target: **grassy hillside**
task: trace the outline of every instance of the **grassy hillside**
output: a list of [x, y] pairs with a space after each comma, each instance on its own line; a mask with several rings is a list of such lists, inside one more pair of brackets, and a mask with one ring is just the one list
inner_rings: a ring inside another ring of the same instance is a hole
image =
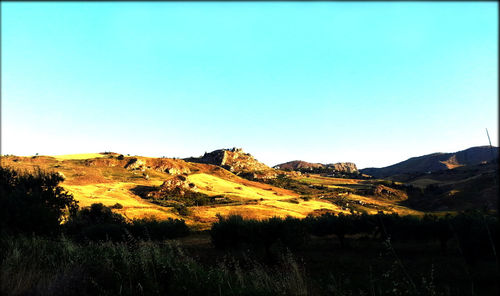
[[[216, 165], [190, 162], [178, 159], [138, 157], [127, 157], [113, 153], [106, 154], [88, 154], [57, 156], [39, 156], [29, 157], [7, 156], [2, 157], [2, 165], [19, 169], [33, 170], [38, 167], [42, 169], [57, 172], [66, 179], [61, 185], [76, 197], [81, 208], [96, 203], [102, 203], [106, 206], [114, 207], [114, 211], [130, 219], [153, 217], [161, 219], [172, 218], [181, 218], [191, 225], [198, 225], [203, 228], [216, 221], [217, 214], [223, 215], [238, 214], [246, 218], [262, 219], [277, 216], [283, 217], [290, 216], [303, 218], [310, 214], [318, 214], [328, 212], [340, 213], [359, 212], [375, 213], [380, 210], [388, 212], [396, 212], [401, 214], [418, 212], [399, 205], [401, 201], [406, 199], [404, 192], [382, 187], [368, 180], [342, 179], [322, 177], [318, 175], [302, 176], [290, 174], [264, 182], [251, 181], [240, 177]], [[165, 184], [173, 182], [175, 178], [183, 178], [182, 184], [187, 188], [184, 193], [172, 187], [165, 192]], [[392, 199], [391, 194], [398, 197]]]

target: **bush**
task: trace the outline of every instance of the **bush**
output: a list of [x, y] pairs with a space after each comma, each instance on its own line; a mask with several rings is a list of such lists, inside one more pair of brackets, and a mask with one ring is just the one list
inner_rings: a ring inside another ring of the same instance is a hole
[[308, 217], [308, 222], [311, 233], [315, 235], [322, 236], [333, 234], [335, 234], [338, 238], [342, 249], [345, 247], [345, 236], [349, 234], [354, 234], [359, 232], [361, 228], [359, 230], [358, 228], [360, 224], [358, 220], [365, 216], [355, 215], [347, 215], [340, 213], [337, 215], [331, 213], [327, 213], [323, 215], [318, 217]]
[[18, 233], [54, 234], [60, 231], [60, 225], [67, 216], [76, 212], [78, 208], [77, 201], [58, 184], [64, 180], [62, 176], [56, 173], [50, 173], [38, 169], [31, 173], [16, 170], [9, 168], [0, 167], [0, 231], [8, 233]]
[[170, 218], [166, 220], [159, 221], [154, 219], [145, 218], [132, 221], [128, 228], [131, 234], [136, 238], [142, 239], [159, 240], [169, 239], [181, 237], [189, 235], [189, 229], [184, 220], [174, 219]]
[[246, 220], [238, 215], [231, 215], [226, 218], [218, 215], [219, 221], [213, 224], [210, 233], [214, 245], [218, 248], [240, 248], [244, 245], [260, 248], [264, 248], [266, 255], [269, 255], [270, 249], [273, 245], [279, 243], [288, 248], [295, 249], [303, 245], [306, 241], [307, 233], [304, 221], [296, 218], [288, 217], [285, 219], [275, 217], [260, 221], [254, 220]]
[[93, 203], [90, 207], [86, 207], [77, 212], [75, 216], [72, 216], [68, 223], [79, 223], [83, 225], [96, 224], [120, 224], [125, 223], [125, 219], [120, 215], [112, 212], [110, 208], [105, 206], [101, 203]]
[[114, 241], [120, 241], [126, 234], [126, 223], [124, 217], [119, 214], [113, 213], [110, 208], [105, 206], [101, 203], [96, 203], [82, 209], [72, 216], [65, 226], [66, 232], [77, 240], [80, 241], [88, 239], [91, 240], [106, 240], [110, 239]]
[[161, 240], [185, 236], [189, 234], [189, 229], [183, 220], [171, 219], [159, 221], [154, 219], [147, 218], [134, 220], [128, 224], [121, 215], [112, 212], [110, 208], [100, 204], [93, 204], [89, 207], [84, 208], [71, 218], [65, 226], [66, 233], [72, 237], [77, 241], [83, 241], [87, 240], [96, 241], [104, 241], [108, 240], [117, 241], [127, 241], [131, 236], [137, 239]]
[[213, 224], [211, 228], [210, 233], [212, 241], [216, 248], [235, 248], [240, 247], [243, 242], [248, 241], [248, 236], [252, 233], [251, 229], [255, 221], [251, 220], [244, 220], [241, 216], [237, 215], [231, 215], [226, 218], [220, 215], [217, 215], [218, 221]]
[[114, 205], [109, 208], [114, 209], [122, 209], [123, 207], [124, 206], [119, 203], [115, 203]]
[[179, 215], [184, 216], [188, 216], [190, 214], [190, 210], [189, 209], [186, 205], [182, 204], [178, 204], [174, 205], [174, 207], [175, 211], [176, 210]]

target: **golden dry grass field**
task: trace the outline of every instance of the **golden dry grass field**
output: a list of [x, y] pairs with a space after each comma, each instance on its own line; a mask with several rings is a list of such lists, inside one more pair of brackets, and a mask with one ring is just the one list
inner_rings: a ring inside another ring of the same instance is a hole
[[[349, 209], [331, 199], [323, 199], [321, 194], [311, 195], [304, 199], [300, 193], [263, 183], [246, 180], [232, 173], [214, 165], [191, 163], [176, 159], [139, 157], [120, 157], [116, 154], [89, 153], [68, 155], [24, 157], [12, 156], [3, 156], [1, 165], [26, 170], [41, 169], [60, 173], [65, 179], [60, 185], [73, 195], [81, 207], [89, 206], [93, 203], [102, 203], [108, 207], [119, 203], [122, 207], [113, 210], [130, 219], [150, 217], [159, 219], [174, 218], [182, 218], [190, 225], [196, 225], [203, 228], [207, 227], [217, 219], [216, 215], [240, 214], [244, 217], [260, 219], [276, 216], [284, 217], [289, 216], [302, 218], [310, 214], [329, 212], [340, 212], [349, 213]], [[134, 187], [159, 187], [163, 182], [181, 174], [186, 176], [187, 182], [194, 184], [199, 192], [213, 197], [221, 195], [232, 202], [225, 204], [215, 204], [189, 207], [189, 213], [182, 216], [172, 207], [158, 205], [134, 193]], [[350, 192], [341, 199], [372, 206], [366, 208], [368, 213], [375, 213], [381, 208], [387, 211], [403, 214], [420, 214], [420, 213], [397, 204], [397, 202], [372, 196], [363, 196]], [[318, 185], [325, 186], [326, 190], [334, 188], [338, 190], [369, 187], [366, 180], [331, 178], [312, 175], [292, 177], [306, 187]]]
[[58, 160], [69, 160], [74, 159], [72, 160], [81, 159], [86, 159], [95, 158], [104, 157], [107, 155], [100, 153], [86, 153], [82, 154], [71, 154], [61, 155], [57, 155], [51, 156]]

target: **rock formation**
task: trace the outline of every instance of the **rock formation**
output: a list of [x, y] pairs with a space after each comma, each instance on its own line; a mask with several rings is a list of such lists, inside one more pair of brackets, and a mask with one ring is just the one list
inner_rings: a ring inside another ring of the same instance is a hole
[[339, 163], [331, 164], [327, 164], [326, 167], [329, 168], [333, 168], [334, 170], [339, 172], [354, 173], [358, 171], [356, 166], [354, 163], [350, 162], [341, 162]]
[[219, 166], [238, 175], [244, 175], [245, 177], [256, 178], [273, 178], [277, 176], [277, 174], [275, 170], [262, 163], [257, 160], [250, 154], [245, 152], [240, 148], [234, 148], [230, 149], [221, 149], [206, 153], [200, 157], [185, 158], [186, 161], [200, 163], [211, 164]]
[[147, 193], [146, 197], [155, 199], [162, 198], [165, 196], [177, 196], [181, 197], [191, 192], [198, 192], [196, 185], [194, 183], [190, 183], [184, 175], [178, 175], [165, 181], [160, 185], [159, 189], [151, 192]]
[[88, 159], [83, 163], [87, 166], [94, 166], [121, 167], [125, 168], [129, 170], [138, 170], [143, 172], [147, 170], [155, 170], [155, 171], [168, 173], [172, 175], [178, 175], [186, 173], [190, 173], [189, 167], [185, 161], [176, 159], [162, 158], [134, 157], [125, 157], [121, 159], [115, 158], [102, 158]]
[[275, 170], [276, 169], [305, 172], [316, 172], [331, 173], [335, 172], [348, 173], [355, 173], [358, 171], [356, 165], [350, 162], [343, 162], [331, 164], [311, 163], [303, 161], [297, 160], [296, 161], [292, 161], [281, 164], [274, 166]]

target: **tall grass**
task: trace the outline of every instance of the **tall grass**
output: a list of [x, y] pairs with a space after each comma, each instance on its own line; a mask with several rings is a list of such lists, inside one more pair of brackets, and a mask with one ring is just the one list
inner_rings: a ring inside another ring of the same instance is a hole
[[38, 237], [4, 237], [1, 241], [2, 252], [0, 274], [0, 295], [7, 295], [307, 295], [307, 288], [302, 270], [290, 254], [283, 255], [279, 264], [273, 267], [268, 267], [250, 259], [244, 261], [244, 267], [236, 260], [226, 257], [215, 266], [204, 266], [185, 254], [176, 242], [163, 242], [139, 241], [132, 239], [128, 242], [93, 242], [81, 245], [63, 238], [57, 241]]
[[[41, 237], [21, 237], [5, 236], [0, 239], [0, 295], [473, 295], [466, 282], [454, 284], [451, 280], [468, 281], [473, 275], [477, 284], [474, 295], [496, 295], [491, 282], [493, 276], [485, 273], [494, 272], [494, 267], [482, 262], [476, 270], [486, 268], [481, 274], [465, 275], [454, 255], [447, 256], [422, 253], [417, 262], [410, 258], [407, 252], [421, 249], [424, 245], [400, 244], [394, 247], [390, 241], [379, 248], [375, 242], [360, 240], [354, 249], [346, 250], [339, 248], [326, 250], [322, 245], [309, 246], [306, 250], [298, 251], [293, 254], [285, 250], [277, 253], [278, 259], [271, 264], [266, 263], [247, 251], [232, 252], [201, 248], [195, 257], [188, 255], [193, 249], [182, 249], [177, 241], [143, 241], [130, 236], [126, 241], [117, 242], [109, 241], [91, 242], [80, 244], [64, 237], [49, 239]], [[217, 257], [213, 261], [200, 259], [200, 253], [208, 252]], [[440, 245], [436, 243], [432, 247], [437, 251]]]

